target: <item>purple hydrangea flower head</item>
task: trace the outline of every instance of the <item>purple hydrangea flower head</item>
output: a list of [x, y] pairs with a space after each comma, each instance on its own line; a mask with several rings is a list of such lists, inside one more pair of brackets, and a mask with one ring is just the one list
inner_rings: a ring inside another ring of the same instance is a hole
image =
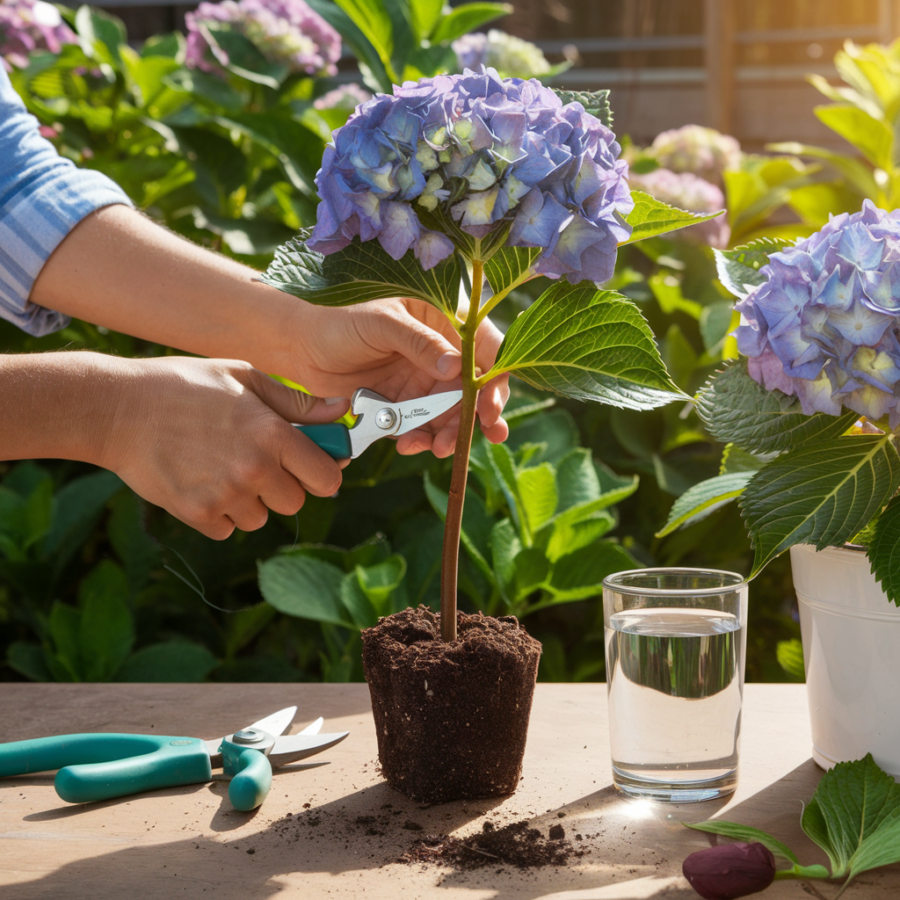
[[187, 38], [186, 65], [210, 71], [217, 70], [214, 60], [223, 65], [228, 63], [227, 55], [219, 48], [212, 48], [202, 32], [202, 26], [208, 23], [228, 26], [251, 40], [269, 61], [285, 65], [292, 71], [313, 75], [336, 74], [336, 65], [341, 53], [340, 34], [303, 0], [223, 0], [219, 3], [201, 2], [195, 12], [186, 14]]
[[740, 352], [749, 357], [749, 374], [768, 389], [798, 396], [804, 413], [825, 412], [837, 416], [843, 407], [876, 421], [889, 413], [892, 429], [900, 423], [900, 210], [888, 213], [866, 200], [860, 212], [833, 217], [819, 232], [781, 252], [770, 254], [769, 263], [760, 270], [767, 279], [735, 306], [741, 314], [741, 324], [736, 333]]
[[[660, 168], [645, 174], [630, 174], [631, 187], [645, 192], [670, 205], [697, 213], [712, 213], [725, 208], [725, 199], [722, 191], [718, 186], [691, 173], [677, 173], [667, 169]], [[669, 235], [669, 239], [703, 243], [715, 248], [724, 249], [729, 244], [730, 228], [725, 215], [719, 217], [684, 228]]]
[[613, 133], [578, 103], [563, 105], [555, 93], [535, 80], [502, 79], [493, 68], [405, 83], [390, 95], [380, 94], [358, 108], [327, 148], [316, 180], [321, 200], [309, 247], [325, 254], [339, 251], [357, 237], [363, 241], [376, 238], [395, 260], [412, 248], [426, 270], [454, 253], [454, 245], [439, 229], [441, 214], [477, 240], [499, 228], [509, 226], [507, 245], [544, 249], [534, 265], [537, 273], [576, 282], [586, 279], [600, 283], [612, 277], [617, 245], [629, 238], [631, 230], [623, 218], [633, 207], [627, 180], [627, 167]]
[[692, 124], [658, 134], [651, 145], [651, 152], [661, 167], [680, 173], [692, 173], [708, 181], [721, 184], [724, 171], [739, 168], [742, 154], [738, 141], [733, 137], [699, 125]]
[[14, 67], [22, 68], [28, 65], [29, 55], [33, 52], [43, 50], [58, 54], [63, 44], [77, 43], [77, 38], [63, 21], [56, 7], [42, 0], [3, 0], [0, 4], [0, 62], [8, 72]]
[[471, 33], [463, 36], [452, 43], [452, 49], [457, 54], [458, 65], [461, 70], [470, 69], [474, 71], [483, 66], [492, 68], [505, 77], [531, 78], [548, 74], [552, 67], [538, 46], [530, 42], [496, 29], [492, 29], [485, 33]]

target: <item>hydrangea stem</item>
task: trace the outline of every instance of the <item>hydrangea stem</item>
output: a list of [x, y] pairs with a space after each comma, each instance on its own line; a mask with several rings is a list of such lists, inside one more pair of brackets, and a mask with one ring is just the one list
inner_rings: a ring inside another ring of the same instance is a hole
[[461, 401], [459, 429], [454, 454], [444, 533], [441, 575], [441, 638], [448, 643], [457, 638], [457, 597], [459, 548], [469, 460], [476, 416], [476, 406], [479, 389], [476, 383], [475, 356], [475, 337], [477, 330], [483, 280], [483, 263], [476, 259], [473, 264], [471, 297], [466, 319], [461, 331], [462, 381], [463, 397]]

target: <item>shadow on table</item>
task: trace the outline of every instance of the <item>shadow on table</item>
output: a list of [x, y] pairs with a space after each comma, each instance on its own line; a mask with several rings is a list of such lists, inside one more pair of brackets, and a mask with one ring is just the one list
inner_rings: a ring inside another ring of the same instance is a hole
[[[459, 802], [423, 808], [379, 782], [324, 805], [299, 809], [279, 820], [266, 820], [265, 805], [255, 814], [240, 813], [227, 806], [224, 781], [205, 786], [224, 800], [210, 820], [193, 826], [233, 834], [218, 840], [206, 835], [150, 846], [134, 846], [67, 864], [37, 880], [15, 886], [18, 899], [64, 897], [68, 900], [119, 900], [123, 897], [169, 897], [173, 891], [194, 898], [207, 891], [221, 900], [261, 900], [283, 892], [312, 897], [320, 895], [303, 876], [321, 872], [342, 877], [329, 885], [332, 893], [372, 893], [400, 898], [440, 896], [442, 887], [490, 893], [493, 900], [627, 900], [664, 897], [668, 900], [695, 900], [696, 895], [679, 876], [684, 856], [709, 844], [711, 836], [685, 829], [681, 821], [701, 821], [719, 814], [726, 802], [673, 806], [624, 799], [609, 786], [565, 806], [528, 816], [530, 824], [546, 834], [551, 825], [562, 824], [571, 843], [590, 852], [563, 868], [517, 870], [498, 864], [467, 872], [416, 865], [400, 868], [391, 865], [417, 838], [428, 833], [476, 832], [487, 818], [500, 826], [521, 817], [505, 811], [502, 801]], [[823, 854], [799, 831], [800, 805], [811, 797], [820, 773], [811, 760], [759, 793], [724, 811], [719, 817], [767, 829], [794, 848], [803, 862], [822, 862]], [[872, 900], [895, 896], [900, 866], [866, 875]], [[773, 899], [810, 894], [794, 882], [779, 882], [766, 894]], [[252, 821], [256, 830], [251, 834], [236, 833]], [[823, 896], [832, 896], [831, 886], [824, 886]]]

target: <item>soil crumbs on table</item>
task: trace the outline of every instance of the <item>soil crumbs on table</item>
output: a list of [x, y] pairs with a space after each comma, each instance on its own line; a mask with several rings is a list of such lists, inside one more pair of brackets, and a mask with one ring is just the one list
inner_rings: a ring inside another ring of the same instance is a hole
[[361, 816], [342, 806], [335, 809], [307, 808], [296, 814], [290, 813], [272, 823], [274, 833], [291, 842], [309, 840], [354, 847], [362, 855], [381, 865], [400, 864], [442, 867], [468, 871], [487, 866], [526, 869], [550, 866], [565, 867], [571, 859], [583, 857], [592, 853], [585, 839], [600, 836], [575, 834], [575, 845], [569, 841], [562, 825], [556, 822], [544, 831], [527, 821], [516, 821], [502, 825], [489, 818], [484, 818], [480, 829], [465, 837], [442, 833], [433, 833], [434, 823], [430, 828], [410, 818], [410, 809], [398, 809], [390, 802]]
[[566, 865], [569, 858], [583, 856], [590, 851], [575, 848], [564, 836], [564, 829], [559, 825], [552, 826], [546, 839], [538, 829], [521, 820], [498, 829], [489, 821], [485, 821], [482, 832], [463, 838], [444, 835], [428, 835], [414, 842], [397, 861], [410, 864], [432, 864], [467, 870], [489, 866], [506, 865], [522, 868]]

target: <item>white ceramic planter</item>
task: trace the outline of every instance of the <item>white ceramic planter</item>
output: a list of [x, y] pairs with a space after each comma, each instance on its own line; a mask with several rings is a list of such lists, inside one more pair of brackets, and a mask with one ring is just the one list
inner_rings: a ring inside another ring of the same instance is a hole
[[828, 769], [838, 762], [859, 759], [870, 751], [880, 767], [900, 780], [900, 609], [888, 600], [870, 572], [870, 562], [863, 551], [832, 547], [818, 552], [810, 544], [791, 547], [793, 580], [798, 599], [815, 762]]

